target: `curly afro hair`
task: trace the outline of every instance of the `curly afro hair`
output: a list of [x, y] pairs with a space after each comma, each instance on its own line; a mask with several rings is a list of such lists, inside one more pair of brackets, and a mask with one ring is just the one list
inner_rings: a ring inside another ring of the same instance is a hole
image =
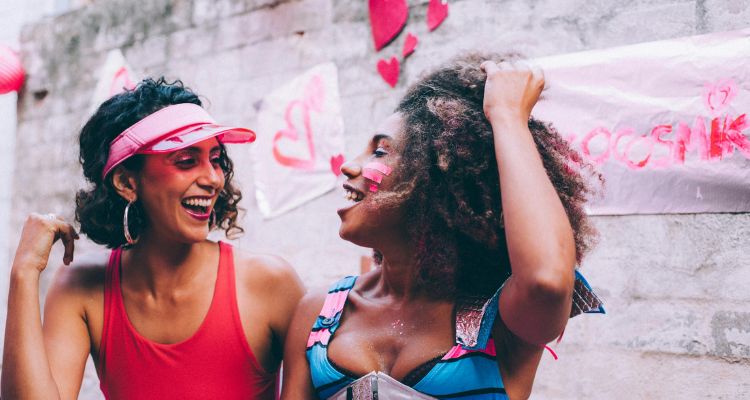
[[[399, 174], [404, 178], [400, 191], [410, 234], [416, 241], [417, 282], [428, 292], [436, 296], [457, 296], [463, 294], [492, 294], [511, 273], [502, 215], [501, 192], [495, 153], [492, 128], [483, 111], [484, 90], [486, 75], [479, 65], [486, 60], [503, 61], [517, 56], [471, 53], [457, 58], [426, 75], [409, 88], [395, 111], [402, 116], [403, 128]], [[563, 204], [574, 232], [577, 259], [579, 263], [595, 241], [596, 233], [584, 211], [584, 204], [595, 191], [591, 185], [591, 178], [602, 181], [601, 176], [573, 150], [550, 124], [530, 118], [529, 127], [549, 177]], [[376, 251], [376, 262], [382, 259]]]
[[[79, 158], [85, 177], [90, 184], [90, 189], [79, 191], [76, 195], [76, 205], [75, 218], [80, 224], [81, 232], [87, 235], [94, 242], [113, 248], [126, 244], [122, 224], [123, 214], [127, 203], [116, 191], [111, 181], [111, 173], [103, 178], [102, 171], [108, 158], [110, 143], [123, 131], [140, 120], [160, 109], [174, 104], [187, 103], [203, 105], [197, 95], [183, 85], [181, 81], [168, 82], [163, 77], [156, 80], [146, 79], [139, 83], [135, 89], [126, 91], [115, 96], [104, 102], [82, 128], [79, 138], [80, 151]], [[236, 222], [238, 215], [238, 204], [242, 197], [241, 192], [232, 184], [233, 172], [233, 164], [222, 144], [219, 165], [225, 175], [225, 184], [215, 204], [215, 216], [211, 228], [223, 228], [229, 237], [244, 231]], [[148, 223], [145, 212], [137, 201], [129, 211], [129, 230], [135, 237], [144, 230]], [[138, 172], [143, 165], [143, 155], [136, 155], [123, 162], [123, 167]]]

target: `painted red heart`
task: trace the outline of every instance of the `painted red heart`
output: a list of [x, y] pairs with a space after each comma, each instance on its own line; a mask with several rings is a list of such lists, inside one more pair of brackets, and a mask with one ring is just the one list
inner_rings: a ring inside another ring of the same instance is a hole
[[343, 154], [339, 154], [331, 157], [330, 160], [331, 169], [335, 176], [340, 176], [342, 172], [341, 171], [341, 167], [343, 164], [345, 160]]
[[414, 51], [418, 43], [418, 38], [410, 32], [411, 33], [408, 33], [404, 43], [404, 46], [402, 52], [402, 56], [405, 58], [412, 54]]
[[406, 0], [369, 0], [369, 7], [371, 30], [376, 50], [379, 51], [394, 39], [401, 31], [405, 25], [408, 15], [408, 8]]
[[427, 16], [427, 24], [430, 31], [434, 30], [445, 20], [448, 15], [448, 5], [447, 0], [430, 0], [428, 7]]
[[[287, 167], [305, 170], [310, 170], [314, 169], [315, 163], [315, 148], [313, 140], [313, 133], [311, 128], [309, 107], [302, 100], [293, 100], [287, 107], [285, 113], [286, 128], [279, 131], [274, 135], [273, 140], [272, 154], [278, 163]], [[288, 155], [283, 153], [278, 146], [279, 142], [283, 139], [293, 142], [298, 142], [302, 141], [300, 133], [293, 117], [294, 109], [300, 110], [307, 150], [307, 158], [302, 158]]]
[[394, 56], [388, 62], [383, 59], [378, 61], [377, 66], [378, 71], [385, 82], [389, 84], [391, 87], [395, 87], [398, 81], [399, 77], [399, 71], [400, 67], [398, 59]]
[[728, 106], [735, 97], [737, 93], [737, 85], [733, 80], [729, 79], [714, 83], [706, 83], [704, 90], [704, 104], [712, 115], [717, 114], [727, 106]]

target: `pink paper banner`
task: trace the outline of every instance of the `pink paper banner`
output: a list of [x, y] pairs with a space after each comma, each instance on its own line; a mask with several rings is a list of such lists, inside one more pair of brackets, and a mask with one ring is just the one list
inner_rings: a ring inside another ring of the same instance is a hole
[[603, 197], [592, 201], [589, 208], [590, 214], [638, 214], [728, 212], [749, 212], [750, 207], [750, 120], [745, 116], [750, 110], [750, 69], [747, 64], [750, 53], [750, 28], [738, 31], [699, 36], [534, 59], [545, 71], [547, 89], [533, 113], [534, 117], [551, 122], [585, 158], [597, 165], [606, 180]]

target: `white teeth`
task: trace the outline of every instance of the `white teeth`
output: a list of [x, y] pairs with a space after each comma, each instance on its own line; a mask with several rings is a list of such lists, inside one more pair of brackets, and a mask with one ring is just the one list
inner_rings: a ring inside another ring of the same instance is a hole
[[345, 189], [344, 198], [348, 200], [358, 202], [362, 200], [362, 197], [356, 192], [352, 191], [348, 189]]
[[183, 201], [183, 203], [190, 206], [209, 207], [211, 204], [211, 200], [209, 199], [190, 198], [188, 199]]

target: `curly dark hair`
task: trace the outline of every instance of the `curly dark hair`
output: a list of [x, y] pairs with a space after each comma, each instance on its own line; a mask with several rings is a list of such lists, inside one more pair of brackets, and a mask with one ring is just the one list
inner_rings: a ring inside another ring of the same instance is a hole
[[[113, 248], [126, 244], [122, 226], [123, 213], [127, 202], [116, 191], [111, 180], [112, 173], [102, 178], [102, 172], [108, 157], [110, 143], [123, 131], [145, 117], [160, 109], [173, 104], [190, 103], [202, 106], [201, 99], [179, 80], [171, 82], [162, 77], [156, 80], [149, 78], [142, 81], [135, 88], [116, 95], [104, 102], [82, 128], [79, 138], [80, 151], [79, 158], [85, 177], [91, 186], [89, 190], [80, 190], [76, 195], [75, 219], [80, 223], [80, 230], [94, 242]], [[223, 228], [228, 236], [243, 232], [242, 228], [237, 225], [238, 211], [238, 204], [242, 197], [241, 192], [232, 184], [233, 172], [233, 164], [224, 146], [220, 144], [221, 152], [219, 163], [225, 178], [225, 184], [215, 204], [215, 218], [210, 228]], [[139, 235], [149, 223], [139, 202], [135, 202], [129, 211], [129, 230], [133, 236]], [[122, 166], [137, 173], [143, 167], [144, 155], [136, 155], [122, 162]]]
[[[395, 111], [402, 116], [403, 128], [399, 173], [403, 180], [397, 192], [401, 192], [410, 235], [416, 240], [417, 282], [435, 296], [455, 296], [463, 294], [492, 294], [511, 273], [502, 215], [499, 178], [495, 154], [492, 128], [483, 111], [483, 102], [486, 73], [479, 67], [484, 60], [502, 61], [518, 56], [472, 53], [457, 58], [425, 76], [409, 88]], [[563, 204], [574, 232], [577, 261], [579, 262], [596, 240], [596, 232], [585, 214], [584, 204], [595, 191], [590, 184], [591, 177], [601, 180], [601, 176], [573, 150], [551, 125], [531, 118], [529, 127], [549, 177]]]

